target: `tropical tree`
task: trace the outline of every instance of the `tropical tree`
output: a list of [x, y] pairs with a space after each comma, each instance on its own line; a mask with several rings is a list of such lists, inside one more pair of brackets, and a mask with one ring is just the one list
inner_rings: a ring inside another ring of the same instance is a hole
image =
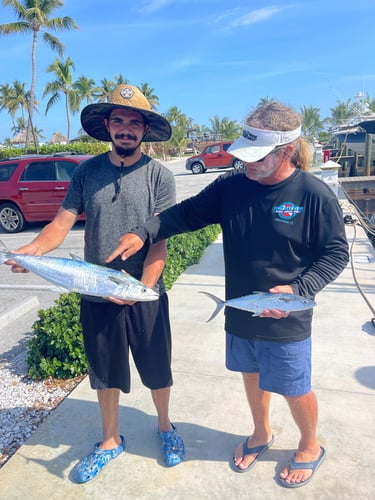
[[25, 83], [22, 83], [17, 80], [14, 80], [12, 89], [8, 97], [7, 106], [8, 109], [13, 118], [18, 110], [20, 110], [22, 118], [25, 119], [25, 113], [27, 116], [28, 108], [28, 104], [29, 104], [28, 100], [30, 96], [28, 92], [25, 89]]
[[158, 96], [153, 93], [155, 89], [150, 87], [148, 83], [141, 83], [140, 87], [139, 87], [141, 91], [148, 101], [151, 107], [151, 109], [156, 110], [158, 105], [160, 104]]
[[[10, 114], [12, 122], [12, 130], [15, 124], [16, 114], [21, 109], [21, 115], [23, 120], [25, 121], [25, 117], [28, 113], [29, 104], [30, 98], [30, 92], [26, 92], [25, 87], [25, 83], [22, 83], [17, 80], [13, 81], [13, 86], [6, 84], [0, 86], [0, 110], [6, 110]], [[34, 101], [34, 110], [37, 109], [37, 101]], [[26, 125], [23, 128], [25, 131], [27, 127]]]
[[116, 86], [123, 84], [129, 84], [129, 80], [126, 78], [122, 76], [124, 75], [119, 74], [114, 76], [114, 79]]
[[263, 96], [265, 97], [260, 98], [258, 102], [257, 107], [266, 105], [267, 104], [276, 100], [275, 97], [270, 98], [267, 96]]
[[210, 131], [212, 135], [223, 140], [232, 140], [236, 139], [240, 135], [241, 127], [239, 123], [228, 119], [230, 118], [225, 117], [221, 119], [217, 114], [212, 118], [210, 118], [211, 126]]
[[116, 88], [116, 84], [114, 81], [108, 80], [105, 78], [100, 81], [100, 86], [97, 87], [93, 93], [93, 97], [98, 101], [102, 103], [103, 102], [108, 102], [110, 97], [112, 93], [115, 89]]
[[344, 123], [349, 119], [355, 116], [355, 111], [353, 110], [353, 106], [350, 98], [343, 101], [337, 101], [336, 100], [337, 104], [334, 108], [330, 108], [331, 116], [328, 120], [333, 124], [338, 125]]
[[323, 122], [320, 118], [320, 109], [312, 106], [307, 107], [303, 106], [299, 109], [302, 116], [302, 134], [306, 137], [310, 139], [317, 137], [319, 133], [323, 128]]
[[13, 126], [12, 127], [12, 131], [14, 135], [24, 132], [26, 129], [26, 122], [24, 118], [22, 117], [18, 117], [15, 121]]
[[8, 84], [4, 84], [0, 85], [0, 111], [7, 111], [11, 116], [12, 124], [14, 124], [15, 115], [15, 111], [12, 107], [10, 103], [12, 102], [12, 95], [13, 91], [12, 87]]
[[0, 35], [4, 35], [32, 33], [32, 74], [28, 112], [29, 117], [26, 138], [25, 150], [29, 143], [29, 135], [33, 128], [33, 114], [35, 102], [36, 70], [36, 54], [38, 35], [40, 31], [43, 31], [42, 39], [52, 50], [57, 51], [61, 58], [64, 54], [64, 46], [60, 40], [51, 34], [48, 30], [59, 31], [75, 29], [79, 29], [77, 25], [72, 18], [67, 16], [51, 18], [52, 13], [57, 9], [63, 6], [63, 0], [1, 0], [3, 5], [12, 9], [19, 21], [0, 25]]
[[165, 116], [171, 125], [172, 126], [176, 126], [179, 122], [183, 120], [185, 115], [182, 112], [177, 106], [173, 106], [166, 112]]
[[171, 126], [172, 130], [172, 134], [171, 138], [168, 142], [168, 147], [176, 151], [179, 155], [185, 150], [188, 139], [189, 132], [191, 131], [192, 125], [192, 119], [187, 117], [187, 115], [180, 110], [177, 106], [172, 106], [165, 115]]
[[81, 75], [72, 85], [73, 89], [77, 92], [80, 100], [80, 104], [85, 99], [87, 104], [91, 104], [93, 101], [94, 93], [97, 89], [95, 85], [95, 81], [87, 76]]
[[65, 99], [65, 109], [67, 121], [67, 140], [69, 143], [70, 135], [70, 112], [74, 113], [78, 112], [80, 103], [81, 102], [79, 92], [73, 87], [72, 74], [71, 69], [75, 68], [74, 64], [70, 57], [68, 57], [65, 62], [61, 61], [57, 57], [52, 64], [48, 66], [46, 71], [56, 75], [56, 80], [47, 83], [44, 90], [43, 98], [50, 94], [52, 94], [47, 104], [45, 114], [47, 114], [49, 110], [60, 98], [60, 94], [63, 94]]

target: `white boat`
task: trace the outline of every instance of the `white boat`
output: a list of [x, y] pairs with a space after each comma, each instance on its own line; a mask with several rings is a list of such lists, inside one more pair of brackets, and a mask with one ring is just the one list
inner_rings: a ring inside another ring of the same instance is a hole
[[[356, 153], [363, 156], [365, 155], [366, 133], [375, 134], [375, 113], [369, 108], [369, 104], [365, 100], [363, 95], [360, 91], [355, 97], [358, 102], [351, 107], [356, 114], [351, 118], [335, 125], [331, 128], [330, 132], [333, 137], [336, 144], [334, 150], [336, 157], [345, 156], [352, 156]], [[372, 159], [375, 160], [375, 148], [373, 147]]]

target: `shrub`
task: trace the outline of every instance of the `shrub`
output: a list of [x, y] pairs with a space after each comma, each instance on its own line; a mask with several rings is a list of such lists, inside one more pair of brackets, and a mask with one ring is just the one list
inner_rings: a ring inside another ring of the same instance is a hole
[[[79, 142], [66, 144], [47, 145], [43, 145], [38, 148], [38, 154], [51, 154], [59, 152], [72, 152], [78, 154], [89, 154], [96, 155], [105, 152], [109, 150], [109, 144], [107, 143], [97, 141], [92, 143]], [[12, 147], [0, 150], [0, 159], [5, 159], [24, 154], [24, 149]], [[27, 154], [36, 154], [35, 146], [30, 146], [28, 150]]]
[[[72, 378], [87, 373], [87, 362], [84, 350], [82, 332], [79, 317], [79, 311], [80, 295], [73, 292], [63, 294], [55, 301], [55, 305], [45, 310], [39, 310], [38, 315], [39, 319], [33, 324], [32, 329], [34, 334], [28, 345], [28, 354], [27, 358], [28, 372], [32, 379], [44, 379], [50, 377], [58, 379]], [[198, 262], [209, 244], [215, 241], [220, 232], [220, 227], [215, 225], [207, 227], [196, 232], [173, 236], [168, 241], [168, 257], [164, 273], [166, 288], [170, 289], [178, 277], [189, 266]]]
[[87, 368], [87, 361], [84, 353], [82, 332], [79, 320], [79, 308], [80, 298], [79, 294], [72, 292], [63, 294], [55, 301], [56, 305], [38, 312], [39, 319], [32, 326], [34, 336], [29, 340], [27, 362], [29, 369], [28, 373], [34, 379], [38, 379], [52, 377], [60, 379], [71, 378], [86, 372]]

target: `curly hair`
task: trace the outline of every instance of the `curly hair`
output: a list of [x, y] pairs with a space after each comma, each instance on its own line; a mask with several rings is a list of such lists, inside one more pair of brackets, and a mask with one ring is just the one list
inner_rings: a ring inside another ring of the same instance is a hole
[[[247, 125], [261, 129], [283, 131], [293, 130], [299, 127], [302, 121], [299, 115], [291, 108], [277, 101], [273, 101], [259, 106], [246, 118]], [[306, 171], [311, 162], [311, 147], [304, 137], [300, 137], [292, 142], [294, 149], [289, 161], [297, 168]], [[285, 151], [285, 146], [278, 146], [277, 151]]]

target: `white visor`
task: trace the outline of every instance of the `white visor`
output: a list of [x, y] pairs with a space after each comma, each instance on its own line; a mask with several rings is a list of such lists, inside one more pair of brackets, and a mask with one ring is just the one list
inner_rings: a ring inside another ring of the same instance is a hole
[[291, 131], [277, 131], [253, 128], [252, 126], [244, 125], [242, 136], [241, 136], [229, 147], [228, 152], [243, 161], [248, 162], [255, 162], [269, 154], [275, 147], [293, 142], [295, 140], [301, 135], [301, 126]]

